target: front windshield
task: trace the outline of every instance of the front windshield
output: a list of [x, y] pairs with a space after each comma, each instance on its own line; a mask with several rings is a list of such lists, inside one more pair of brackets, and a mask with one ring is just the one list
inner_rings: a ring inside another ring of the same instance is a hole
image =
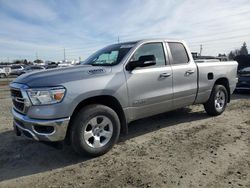
[[91, 65], [108, 66], [112, 66], [120, 63], [121, 61], [129, 51], [135, 44], [136, 43], [124, 43], [120, 44], [117, 44], [111, 45], [98, 51], [91, 56], [83, 62], [80, 64], [87, 65]]

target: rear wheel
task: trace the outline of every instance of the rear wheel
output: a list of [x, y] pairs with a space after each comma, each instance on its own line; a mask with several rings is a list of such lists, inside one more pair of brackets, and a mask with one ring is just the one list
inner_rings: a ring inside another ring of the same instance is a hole
[[204, 105], [204, 107], [208, 115], [215, 116], [219, 115], [223, 113], [227, 105], [228, 97], [228, 93], [226, 89], [223, 85], [215, 85], [212, 91], [211, 95], [209, 99]]
[[71, 132], [71, 142], [72, 146], [76, 152], [82, 155], [97, 156], [101, 155], [105, 153], [110, 150], [117, 141], [119, 137], [120, 131], [120, 122], [118, 116], [114, 111], [114, 110], [106, 106], [102, 105], [89, 105], [80, 110], [73, 121]]

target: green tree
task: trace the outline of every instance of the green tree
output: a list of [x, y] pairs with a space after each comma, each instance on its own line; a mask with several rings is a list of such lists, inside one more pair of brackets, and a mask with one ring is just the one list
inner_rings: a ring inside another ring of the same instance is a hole
[[244, 42], [240, 50], [240, 55], [248, 55], [248, 52], [246, 42]]
[[228, 59], [230, 60], [234, 60], [235, 56], [236, 55], [232, 52], [234, 51], [230, 51], [230, 53], [228, 55]]
[[236, 56], [240, 55], [247, 56], [248, 55], [248, 51], [247, 46], [245, 41], [240, 49], [238, 49], [231, 51], [230, 52], [228, 55], [228, 59], [230, 60], [234, 60]]
[[228, 59], [230, 60], [234, 60], [236, 56], [240, 55], [240, 50], [238, 49], [231, 51], [230, 52], [228, 55]]
[[23, 64], [27, 65], [28, 63], [27, 59], [26, 58], [23, 62]]
[[39, 59], [36, 59], [35, 61], [34, 59], [34, 63], [40, 64], [44, 62], [43, 61]]
[[12, 63], [17, 64], [22, 64], [23, 62], [23, 60], [14, 60], [14, 62]]
[[225, 52], [224, 54], [220, 54], [219, 52], [218, 57], [226, 57], [226, 56]]

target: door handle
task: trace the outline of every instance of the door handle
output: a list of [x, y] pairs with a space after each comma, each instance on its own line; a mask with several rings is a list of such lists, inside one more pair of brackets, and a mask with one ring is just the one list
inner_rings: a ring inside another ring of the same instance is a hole
[[187, 70], [185, 74], [188, 76], [194, 73], [196, 71], [192, 70], [188, 70], [188, 72]]
[[159, 75], [161, 76], [159, 77], [163, 78], [164, 77], [165, 78], [171, 76], [171, 74], [169, 73], [163, 73]]

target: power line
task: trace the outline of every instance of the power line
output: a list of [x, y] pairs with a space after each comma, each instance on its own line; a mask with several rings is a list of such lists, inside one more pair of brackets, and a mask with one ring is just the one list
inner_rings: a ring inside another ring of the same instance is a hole
[[[235, 36], [220, 38], [209, 40], [205, 40], [201, 42], [203, 43], [208, 43], [220, 41], [234, 39], [236, 38], [247, 37], [245, 36], [249, 37], [249, 35], [238, 35], [240, 36]], [[192, 42], [189, 44], [196, 44], [200, 42], [198, 42]]]
[[[207, 40], [202, 40], [195, 42], [190, 42], [191, 45], [189, 46], [194, 46], [199, 44], [202, 42], [203, 44], [210, 45], [219, 41], [223, 41], [228, 42], [228, 39], [229, 40], [245, 37], [247, 37], [250, 35], [235, 35], [237, 36], [233, 36], [227, 37], [219, 38]], [[100, 47], [102, 45], [99, 43], [89, 43], [82, 48], [67, 48], [70, 54], [70, 56], [74, 56], [71, 54], [77, 54], [77, 51], [84, 51], [85, 53], [90, 51], [94, 51], [95, 49]], [[222, 35], [226, 33], [232, 33], [241, 31], [245, 30], [250, 29], [250, 27], [244, 27], [246, 28], [237, 29], [233, 29], [229, 31], [219, 32], [214, 33], [210, 35], [199, 35], [192, 37], [187, 38], [189, 39], [194, 39], [204, 37], [210, 37], [216, 35]], [[64, 47], [64, 58], [66, 61], [66, 50]], [[162, 36], [165, 34], [160, 34], [162, 35], [149, 35], [152, 36], [156, 37], [158, 36]], [[120, 42], [120, 38], [118, 35], [118, 42]], [[58, 53], [56, 49], [55, 50], [53, 53]], [[38, 58], [37, 51], [36, 53], [36, 57]], [[48, 50], [44, 50], [42, 51], [46, 51]], [[233, 42], [229, 42], [230, 43], [232, 43]], [[89, 48], [92, 47], [92, 49]], [[217, 44], [216, 46], [218, 46]], [[91, 44], [93, 45], [90, 45]]]
[[[210, 35], [197, 35], [193, 37], [189, 37], [189, 39], [194, 39], [204, 37], [215, 35], [218, 35], [228, 33], [237, 32], [245, 30], [250, 29], [250, 27], [244, 27], [246, 28], [238, 29], [233, 29], [229, 31], [219, 32], [213, 33]], [[87, 49], [90, 47], [96, 48], [97, 47], [101, 46], [102, 44], [95, 42], [91, 43], [87, 43], [84, 48], [65, 48], [69, 51], [76, 51], [80, 50], [79, 51]], [[166, 34], [162, 33], [161, 35], [155, 35], [153, 34], [147, 35], [143, 35], [143, 33], [137, 33], [137, 35], [133, 35], [133, 37], [125, 37], [125, 40], [132, 40], [130, 39], [139, 38], [135, 36], [146, 37], [144, 38], [149, 37], [165, 37], [165, 36], [170, 34], [168, 33], [164, 33]], [[119, 37], [118, 39], [120, 43], [120, 36], [118, 36]], [[109, 41], [104, 41], [102, 42], [106, 43]], [[130, 36], [128, 33], [127, 35], [123, 35], [126, 36]], [[148, 34], [148, 32], [146, 33]]]
[[200, 21], [201, 22], [196, 22], [191, 25], [197, 25], [205, 23], [217, 21], [219, 18], [227, 18], [228, 20], [228, 17], [235, 17], [236, 19], [236, 16], [248, 14], [250, 13], [249, 11], [244, 11], [244, 12], [233, 14], [220, 16], [216, 18], [209, 19]]
[[[233, 29], [229, 31], [221, 32], [211, 33], [213, 34], [207, 35], [197, 35], [193, 37], [188, 37], [188, 39], [194, 39], [204, 37], [211, 37], [211, 36], [223, 34], [228, 33], [237, 32], [245, 30], [250, 29], [250, 27], [244, 27], [246, 28], [238, 29]], [[84, 46], [86, 47], [78, 48], [64, 48], [71, 52], [74, 51], [80, 51], [88, 49], [91, 47], [96, 48], [98, 48], [103, 45], [102, 44], [94, 42], [92, 43], [86, 43], [88, 44]], [[145, 36], [139, 35], [142, 37], [148, 37], [146, 36], [153, 37], [162, 37], [168, 35], [168, 33], [164, 34], [164, 33], [160, 35], [149, 34], [151, 35], [143, 35]], [[130, 39], [136, 38], [134, 37], [130, 37]], [[120, 35], [119, 37], [119, 43], [120, 41]], [[59, 51], [55, 49], [54, 51]], [[46, 51], [48, 50], [44, 50], [42, 51]], [[106, 43], [109, 41], [104, 42]], [[127, 39], [129, 39], [128, 37]], [[198, 43], [200, 43], [199, 41]]]

